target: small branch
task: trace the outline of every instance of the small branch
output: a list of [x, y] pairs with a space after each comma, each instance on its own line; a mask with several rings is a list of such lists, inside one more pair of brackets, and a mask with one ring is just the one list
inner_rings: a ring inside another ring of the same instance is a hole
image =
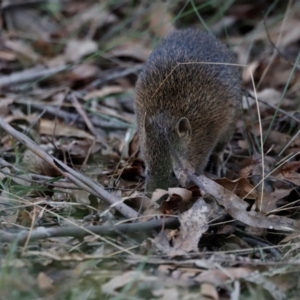
[[52, 68], [39, 68], [41, 67], [29, 69], [14, 73], [10, 75], [0, 77], [0, 88], [1, 88], [14, 84], [16, 84], [28, 82], [36, 80], [40, 80], [47, 77], [51, 76], [67, 69], [70, 66], [65, 65], [61, 66]]
[[119, 78], [124, 77], [131, 74], [140, 72], [143, 68], [144, 64], [135, 64], [133, 66], [123, 70], [114, 72], [103, 78], [97, 79], [90, 83], [88, 87], [89, 88], [94, 88], [98, 86], [108, 82], [112, 80], [115, 80]]
[[1, 243], [13, 243], [24, 244], [29, 238], [29, 241], [34, 241], [43, 239], [47, 238], [60, 237], [67, 237], [82, 238], [89, 235], [93, 234], [102, 235], [123, 234], [135, 232], [148, 232], [154, 230], [159, 230], [167, 228], [176, 228], [179, 226], [179, 222], [177, 218], [173, 217], [167, 217], [169, 218], [155, 219], [151, 220], [151, 221], [117, 225], [113, 226], [109, 225], [98, 226], [78, 227], [54, 227], [50, 228], [40, 227], [31, 231], [29, 230], [23, 230], [17, 233], [13, 233], [1, 230], [0, 231], [0, 239]]
[[3, 10], [9, 8], [16, 8], [20, 6], [20, 7], [27, 6], [31, 8], [35, 5], [38, 5], [42, 3], [51, 3], [51, 2], [55, 3], [59, 3], [59, 1], [64, 2], [68, 2], [71, 0], [25, 0], [27, 1], [21, 0], [13, 0], [15, 1], [8, 0], [4, 0], [1, 5], [0, 8]]

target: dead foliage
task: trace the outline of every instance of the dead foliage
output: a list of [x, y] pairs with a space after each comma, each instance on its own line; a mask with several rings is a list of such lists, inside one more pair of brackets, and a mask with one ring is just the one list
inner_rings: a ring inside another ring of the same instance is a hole
[[[296, 1], [224, 1], [223, 5], [210, 1], [172, 1], [147, 3], [143, 1], [41, 1], [24, 0], [20, 1], [2, 1], [0, 20], [0, 213], [1, 268], [0, 299], [118, 299], [299, 299], [298, 281], [300, 268], [299, 254], [300, 152], [299, 74], [300, 44], [300, 4]], [[159, 39], [177, 27], [193, 27], [207, 29], [229, 44], [237, 56], [243, 70], [244, 89], [243, 114], [237, 123], [234, 137], [224, 152], [226, 177], [218, 179], [214, 174], [195, 175], [191, 166], [181, 162], [175, 172], [183, 186], [154, 191], [151, 199], [144, 194], [145, 166], [140, 154], [134, 115], [134, 86], [143, 64]]]

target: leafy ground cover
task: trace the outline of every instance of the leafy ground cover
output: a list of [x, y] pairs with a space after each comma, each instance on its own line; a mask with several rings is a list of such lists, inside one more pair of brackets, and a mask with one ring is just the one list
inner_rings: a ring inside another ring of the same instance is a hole
[[[23, 0], [19, 1], [2, 1], [0, 21], [0, 239], [0, 299], [7, 299], [283, 299], [299, 299], [300, 261], [299, 257], [300, 127], [299, 99], [300, 19], [298, 1], [203, 1], [197, 0], [160, 2], [156, 1], [71, 1]], [[243, 73], [243, 114], [237, 123], [234, 137], [225, 150], [226, 177], [219, 178], [213, 174], [195, 176], [189, 169], [179, 170], [181, 176], [190, 178], [195, 185], [155, 191], [151, 200], [144, 195], [145, 169], [139, 150], [134, 111], [134, 88], [137, 77], [152, 49], [163, 36], [174, 29], [187, 27], [200, 28], [211, 32], [229, 45], [236, 54]]]

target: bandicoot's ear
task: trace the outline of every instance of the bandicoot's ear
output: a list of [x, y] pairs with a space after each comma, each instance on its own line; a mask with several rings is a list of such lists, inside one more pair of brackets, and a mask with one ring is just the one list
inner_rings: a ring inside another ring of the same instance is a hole
[[183, 117], [177, 122], [175, 130], [178, 136], [181, 137], [189, 137], [191, 134], [191, 128], [189, 120], [185, 117]]

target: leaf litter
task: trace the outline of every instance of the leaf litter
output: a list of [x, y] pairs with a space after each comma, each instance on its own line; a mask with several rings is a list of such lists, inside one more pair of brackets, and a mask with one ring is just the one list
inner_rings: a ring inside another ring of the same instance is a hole
[[[221, 11], [212, 2], [196, 1], [184, 6], [179, 0], [169, 5], [155, 1], [147, 6], [142, 2], [133, 6], [124, 3], [91, 1], [33, 1], [3, 2], [0, 44], [0, 127], [1, 231], [1, 275], [6, 277], [0, 288], [1, 298], [11, 299], [13, 289], [19, 298], [75, 298], [97, 299], [107, 297], [146, 299], [245, 299], [251, 294], [255, 299], [298, 299], [297, 279], [299, 275], [299, 169], [300, 146], [299, 83], [299, 3], [290, 0], [284, 5], [248, 2], [244, 5], [234, 2], [222, 11], [222, 23], [219, 16]], [[243, 70], [245, 94], [243, 98], [243, 115], [237, 123], [234, 137], [224, 152], [226, 177], [219, 178], [209, 172], [197, 177], [188, 162], [178, 165], [175, 172], [181, 186], [155, 191], [150, 199], [144, 194], [145, 166], [139, 151], [133, 104], [135, 82], [143, 64], [159, 39], [177, 27], [206, 27], [210, 28], [219, 38], [231, 44], [241, 64], [248, 64]], [[257, 105], [262, 123], [259, 127]], [[257, 90], [254, 94], [252, 76]]]

